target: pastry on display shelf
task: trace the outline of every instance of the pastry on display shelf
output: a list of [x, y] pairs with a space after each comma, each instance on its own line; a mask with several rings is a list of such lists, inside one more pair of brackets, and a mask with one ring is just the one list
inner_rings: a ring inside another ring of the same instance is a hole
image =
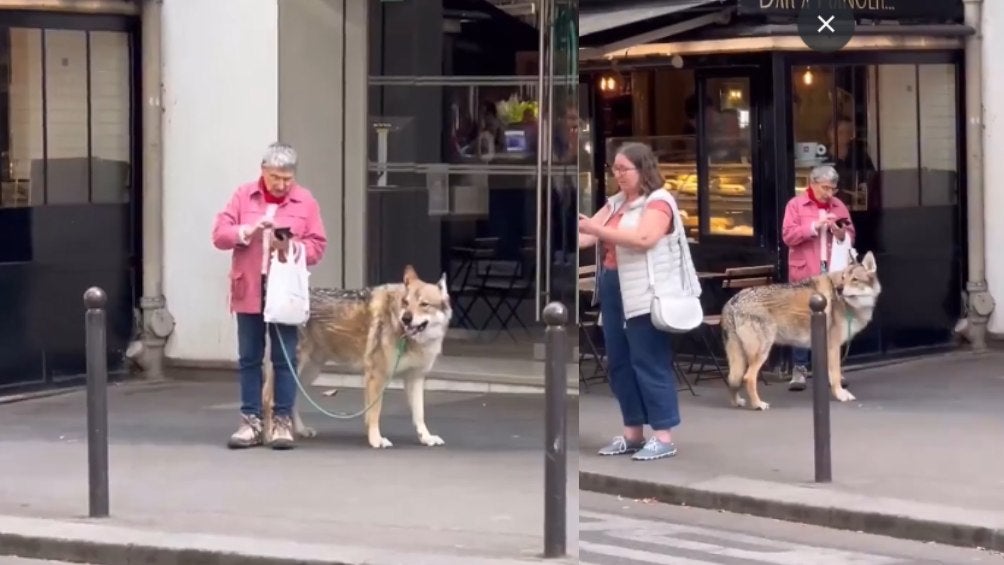
[[730, 235], [745, 236], [753, 236], [753, 227], [746, 225], [738, 225], [729, 229], [721, 231]]
[[711, 216], [709, 219], [709, 227], [712, 232], [720, 232], [725, 231], [733, 227], [734, 223], [731, 218], [720, 216]]
[[734, 183], [720, 183], [717, 191], [721, 194], [731, 196], [742, 196], [748, 191], [745, 185]]

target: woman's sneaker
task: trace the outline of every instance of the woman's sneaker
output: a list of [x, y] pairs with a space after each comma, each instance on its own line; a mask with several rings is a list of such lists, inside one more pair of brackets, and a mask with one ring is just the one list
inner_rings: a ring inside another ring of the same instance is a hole
[[674, 444], [661, 442], [654, 435], [644, 444], [643, 448], [633, 455], [632, 459], [638, 461], [646, 461], [659, 459], [676, 455], [677, 449]]
[[290, 449], [295, 446], [292, 421], [289, 416], [281, 415], [276, 415], [273, 419], [271, 430], [271, 437], [269, 440], [269, 446], [273, 449], [279, 450]]
[[228, 447], [232, 449], [247, 448], [261, 445], [263, 427], [261, 419], [253, 415], [242, 414], [242, 419], [237, 431], [231, 436], [228, 442]]
[[803, 391], [806, 387], [806, 380], [809, 375], [808, 367], [799, 365], [794, 367], [791, 380], [788, 387], [790, 391]]
[[644, 440], [636, 442], [629, 442], [622, 436], [618, 436], [613, 439], [611, 443], [597, 451], [600, 456], [609, 456], [631, 454], [641, 450], [645, 445]]

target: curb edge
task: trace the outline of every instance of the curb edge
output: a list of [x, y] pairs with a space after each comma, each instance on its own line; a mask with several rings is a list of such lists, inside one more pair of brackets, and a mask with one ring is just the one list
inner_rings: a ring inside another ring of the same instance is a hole
[[1004, 529], [921, 519], [876, 511], [868, 512], [825, 506], [817, 506], [738, 494], [717, 492], [689, 487], [624, 478], [592, 472], [579, 471], [580, 490], [636, 498], [652, 498], [661, 503], [724, 511], [755, 516], [916, 541], [941, 543], [954, 546], [1004, 551]]

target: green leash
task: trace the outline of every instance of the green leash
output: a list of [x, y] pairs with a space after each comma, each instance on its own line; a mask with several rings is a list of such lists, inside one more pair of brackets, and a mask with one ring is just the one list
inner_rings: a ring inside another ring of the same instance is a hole
[[362, 410], [354, 414], [341, 414], [329, 412], [314, 401], [307, 392], [301, 382], [296, 369], [292, 363], [281, 335], [277, 328], [276, 334], [287, 365], [299, 389], [311, 405], [323, 414], [335, 419], [353, 419], [363, 415], [368, 411], [381, 399], [388, 387], [392, 379], [396, 375], [407, 344], [406, 338], [402, 337], [398, 342], [396, 348], [396, 358], [394, 364], [393, 370], [388, 374], [380, 394], [367, 406]]
[[844, 360], [845, 362], [848, 356], [852, 338], [851, 327], [853, 317], [849, 309], [845, 309], [845, 315], [847, 326], [847, 336], [845, 349], [843, 357], [841, 361], [842, 366]]

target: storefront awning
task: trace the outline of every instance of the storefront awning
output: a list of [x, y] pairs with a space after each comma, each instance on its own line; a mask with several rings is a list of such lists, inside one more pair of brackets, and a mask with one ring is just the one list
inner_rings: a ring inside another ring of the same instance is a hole
[[670, 1], [662, 0], [653, 2], [635, 3], [625, 1], [591, 9], [581, 5], [579, 19], [579, 33], [580, 37], [637, 23], [660, 17], [682, 12], [695, 8], [708, 5], [721, 4], [723, 0], [686, 0]]
[[618, 2], [602, 3], [596, 2], [592, 5], [580, 4], [579, 25], [579, 38], [586, 57], [598, 55], [668, 37], [702, 27], [718, 23], [727, 23], [735, 8], [735, 0], [680, 0], [636, 1], [622, 0]]

